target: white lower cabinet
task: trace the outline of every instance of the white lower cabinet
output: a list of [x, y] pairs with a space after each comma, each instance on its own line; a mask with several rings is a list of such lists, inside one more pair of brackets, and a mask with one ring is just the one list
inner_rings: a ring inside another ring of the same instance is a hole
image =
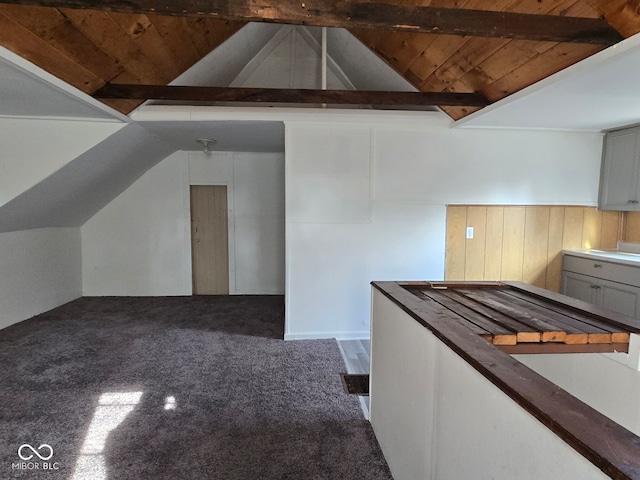
[[[590, 259], [573, 256], [565, 253], [563, 264], [562, 293], [568, 296], [594, 304], [603, 308], [635, 318], [640, 319], [640, 265], [637, 267]], [[615, 280], [622, 279], [625, 283]]]

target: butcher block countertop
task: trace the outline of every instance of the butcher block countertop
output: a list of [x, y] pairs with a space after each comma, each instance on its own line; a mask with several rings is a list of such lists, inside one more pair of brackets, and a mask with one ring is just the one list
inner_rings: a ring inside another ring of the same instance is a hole
[[640, 479], [640, 437], [610, 419], [512, 357], [509, 353], [565, 353], [626, 351], [630, 334], [640, 333], [640, 322], [569, 297], [519, 282], [371, 282], [374, 288], [427, 329], [439, 340], [507, 395], [610, 477], [616, 479]]

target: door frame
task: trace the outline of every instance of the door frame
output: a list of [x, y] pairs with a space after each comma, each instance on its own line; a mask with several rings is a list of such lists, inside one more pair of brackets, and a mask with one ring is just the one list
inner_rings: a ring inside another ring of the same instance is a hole
[[[191, 213], [190, 186], [227, 186], [227, 213], [228, 235], [229, 276], [229, 295], [237, 294], [236, 283], [235, 248], [235, 228], [233, 182], [233, 177], [227, 181], [190, 180], [189, 171], [189, 163], [187, 160], [187, 185], [185, 189], [185, 209], [186, 227], [188, 230], [187, 236], [188, 240], [187, 244], [188, 254], [188, 273], [187, 278], [192, 279], [193, 275], [191, 261], [192, 256], [191, 245], [192, 240], [191, 223]], [[193, 296], [193, 282], [191, 279], [190, 284], [191, 293]], [[189, 152], [190, 155], [196, 152]]]

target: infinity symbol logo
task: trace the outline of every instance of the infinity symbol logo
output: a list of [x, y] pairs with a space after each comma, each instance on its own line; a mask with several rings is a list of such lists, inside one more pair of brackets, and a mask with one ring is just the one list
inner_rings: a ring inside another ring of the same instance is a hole
[[[32, 446], [28, 444], [24, 444], [19, 447], [17, 451], [18, 455], [21, 459], [26, 461], [32, 459], [34, 455], [45, 461], [50, 459], [53, 455], [53, 450], [51, 446], [47, 444], [43, 444], [39, 446], [37, 450]], [[49, 452], [48, 455], [42, 455], [40, 452], [43, 448]], [[24, 450], [27, 450], [27, 455], [23, 454]], [[29, 453], [28, 450], [29, 450], [34, 453]]]

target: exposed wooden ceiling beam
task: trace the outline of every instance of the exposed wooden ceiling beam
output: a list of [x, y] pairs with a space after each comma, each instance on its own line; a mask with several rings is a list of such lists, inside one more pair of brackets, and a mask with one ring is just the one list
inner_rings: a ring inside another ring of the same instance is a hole
[[146, 85], [129, 84], [108, 84], [93, 94], [94, 98], [127, 99], [148, 99], [174, 101], [236, 102], [273, 103], [333, 104], [352, 105], [408, 106], [484, 106], [489, 104], [482, 95], [475, 93], [428, 92], [404, 92], [336, 90], [285, 89], [218, 87]]
[[181, 16], [197, 15], [232, 20], [280, 23], [334, 27], [388, 29], [415, 32], [524, 39], [540, 41], [587, 43], [611, 45], [620, 41], [624, 38], [603, 19], [459, 9], [397, 5], [382, 3], [371, 3], [360, 0], [280, 0], [268, 2], [258, 2], [254, 0], [0, 0], [0, 3], [43, 6], [61, 8], [104, 10], [131, 13], [174, 15]]

